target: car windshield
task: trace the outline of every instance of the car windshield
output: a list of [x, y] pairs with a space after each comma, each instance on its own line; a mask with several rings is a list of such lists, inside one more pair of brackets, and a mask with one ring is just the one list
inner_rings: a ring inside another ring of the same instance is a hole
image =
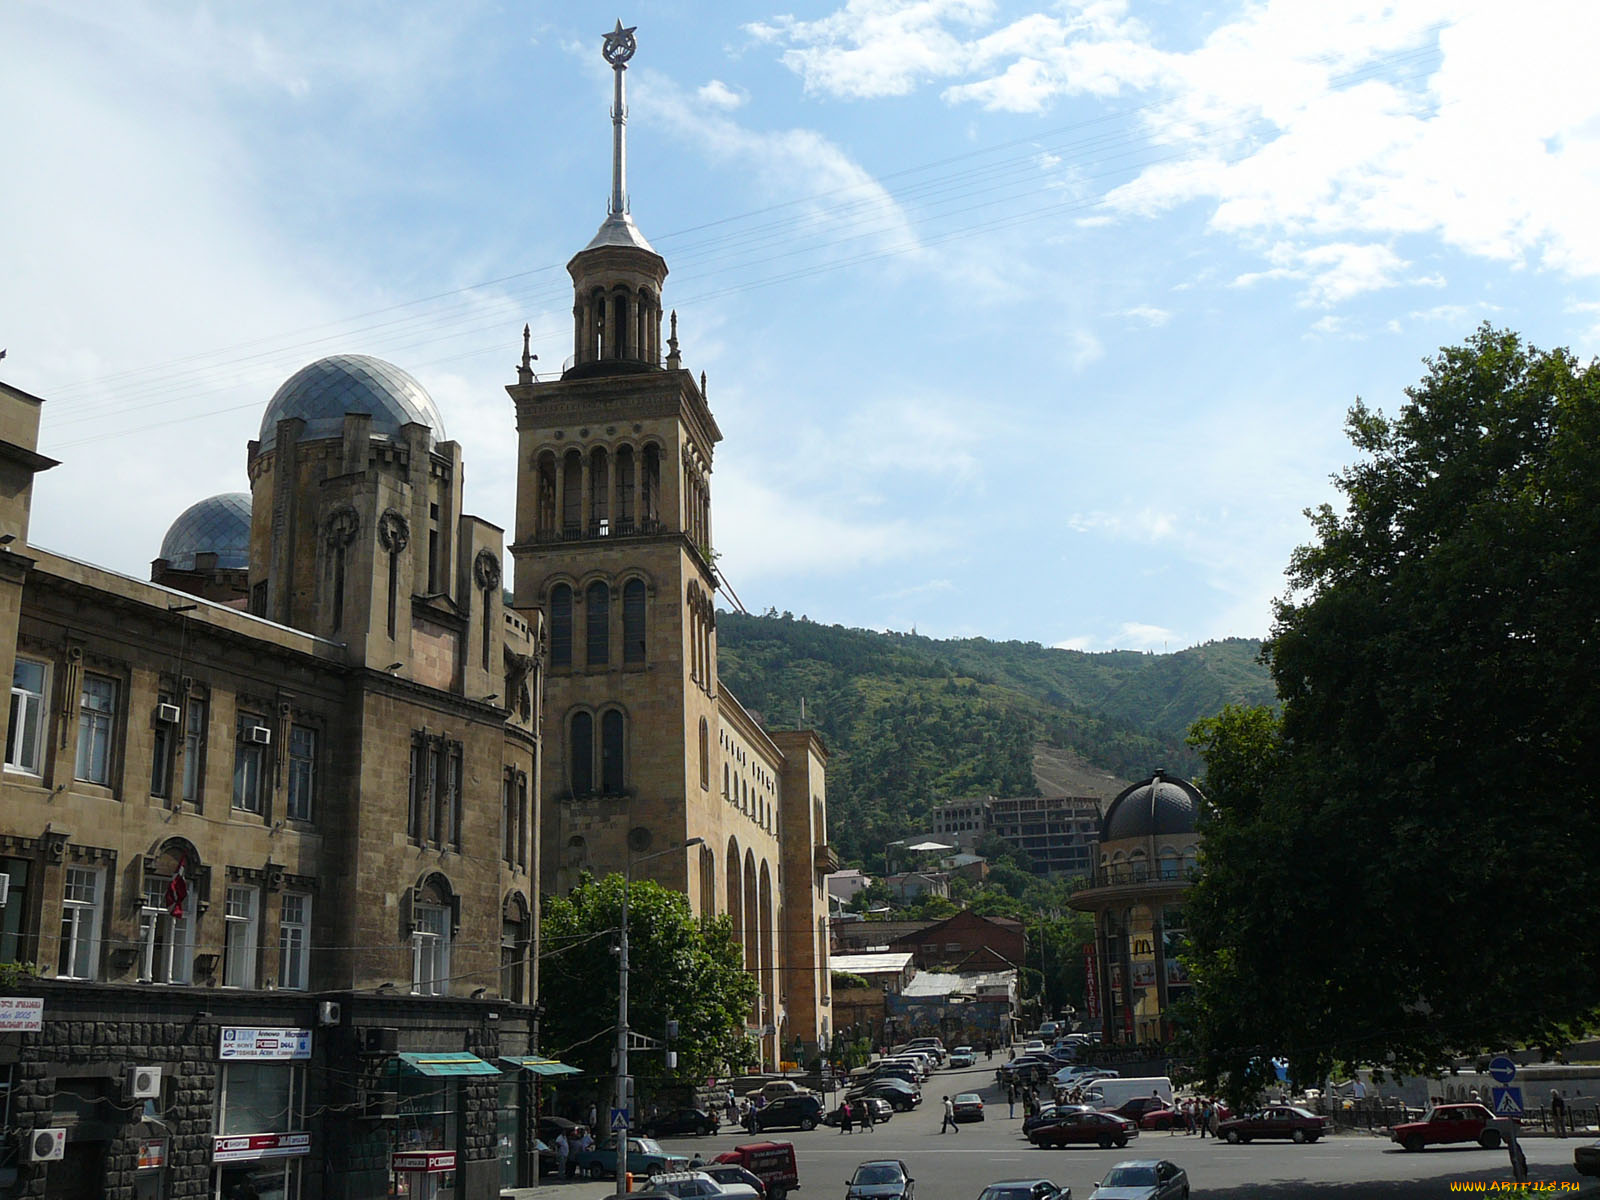
[[1157, 1182], [1155, 1168], [1146, 1166], [1118, 1166], [1109, 1171], [1102, 1183], [1103, 1187], [1153, 1187]]
[[902, 1181], [903, 1175], [897, 1166], [884, 1164], [868, 1164], [858, 1167], [855, 1175], [854, 1184], [858, 1186], [865, 1185], [896, 1184]]
[[650, 1138], [630, 1139], [629, 1146], [630, 1153], [638, 1152], [664, 1156], [665, 1152], [657, 1142]]
[[975, 1093], [960, 1093], [955, 1096], [955, 1103], [981, 1103], [981, 1099], [979, 1095]]
[[1032, 1192], [1031, 1187], [1016, 1185], [1010, 1186], [993, 1186], [986, 1188], [981, 1194], [978, 1200], [1031, 1200]]

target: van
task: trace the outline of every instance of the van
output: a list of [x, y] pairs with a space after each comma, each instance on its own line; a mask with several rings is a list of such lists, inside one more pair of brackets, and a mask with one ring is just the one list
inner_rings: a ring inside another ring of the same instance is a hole
[[1157, 1096], [1170, 1107], [1173, 1101], [1173, 1089], [1169, 1076], [1136, 1078], [1098, 1078], [1086, 1091], [1086, 1100], [1097, 1108], [1103, 1110], [1116, 1108], [1131, 1099]]
[[792, 1142], [764, 1141], [741, 1145], [717, 1155], [714, 1161], [720, 1163], [732, 1163], [742, 1167], [758, 1177], [766, 1188], [767, 1200], [784, 1200], [787, 1192], [800, 1186]]

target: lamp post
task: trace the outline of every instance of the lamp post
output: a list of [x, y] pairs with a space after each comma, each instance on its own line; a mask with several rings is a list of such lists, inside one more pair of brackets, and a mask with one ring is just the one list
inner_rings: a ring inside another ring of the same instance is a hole
[[[635, 859], [630, 856], [625, 864], [619, 939], [619, 995], [617, 1025], [617, 1047], [616, 1104], [618, 1109], [629, 1110], [632, 1099], [629, 1089], [628, 1047], [629, 1029], [629, 894], [632, 867], [638, 863], [703, 844], [703, 837], [693, 837], [680, 844]], [[617, 1146], [617, 1197], [627, 1195], [628, 1130], [621, 1130]]]

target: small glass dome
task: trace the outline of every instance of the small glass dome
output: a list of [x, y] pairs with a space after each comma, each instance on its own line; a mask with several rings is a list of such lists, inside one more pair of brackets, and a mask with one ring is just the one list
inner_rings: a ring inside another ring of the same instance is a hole
[[227, 569], [248, 569], [251, 516], [251, 496], [246, 493], [227, 493], [205, 499], [185, 510], [171, 525], [162, 542], [160, 556], [173, 570], [194, 571], [198, 554], [215, 554], [217, 567]]
[[393, 439], [404, 425], [417, 422], [430, 428], [434, 442], [446, 440], [442, 419], [431, 397], [411, 375], [390, 363], [365, 355], [335, 355], [315, 361], [297, 371], [276, 392], [263, 415], [259, 436], [262, 451], [274, 446], [277, 423], [283, 419], [296, 417], [305, 421], [304, 439], [339, 437], [347, 413], [366, 413], [372, 417], [372, 436]]

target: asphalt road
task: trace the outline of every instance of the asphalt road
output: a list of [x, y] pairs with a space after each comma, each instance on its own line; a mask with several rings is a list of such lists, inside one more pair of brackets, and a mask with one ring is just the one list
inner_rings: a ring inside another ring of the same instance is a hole
[[[845, 1135], [826, 1127], [810, 1132], [774, 1132], [767, 1136], [794, 1141], [802, 1186], [795, 1200], [843, 1200], [846, 1180], [858, 1162], [877, 1157], [905, 1160], [915, 1181], [916, 1200], [975, 1200], [986, 1183], [1009, 1178], [1045, 1178], [1071, 1188], [1075, 1200], [1085, 1200], [1108, 1167], [1129, 1158], [1169, 1158], [1188, 1172], [1194, 1195], [1228, 1200], [1424, 1200], [1450, 1195], [1453, 1181], [1490, 1182], [1510, 1179], [1507, 1153], [1477, 1148], [1434, 1148], [1410, 1155], [1378, 1135], [1339, 1134], [1309, 1146], [1260, 1142], [1239, 1146], [1164, 1132], [1144, 1132], [1124, 1150], [1078, 1147], [1056, 1150], [1035, 1149], [1020, 1136], [1021, 1118], [1007, 1119], [1004, 1095], [994, 1084], [993, 1066], [980, 1059], [977, 1069], [937, 1072], [923, 1085], [924, 1105], [868, 1132]], [[1533, 1180], [1583, 1186], [1581, 1194], [1600, 1198], [1600, 1181], [1582, 1179], [1572, 1168], [1573, 1139], [1529, 1138], [1522, 1142]], [[961, 1125], [961, 1133], [939, 1134], [943, 1095], [977, 1090], [986, 1102], [986, 1121]], [[726, 1129], [715, 1137], [664, 1140], [669, 1149], [706, 1158], [752, 1137]]]

